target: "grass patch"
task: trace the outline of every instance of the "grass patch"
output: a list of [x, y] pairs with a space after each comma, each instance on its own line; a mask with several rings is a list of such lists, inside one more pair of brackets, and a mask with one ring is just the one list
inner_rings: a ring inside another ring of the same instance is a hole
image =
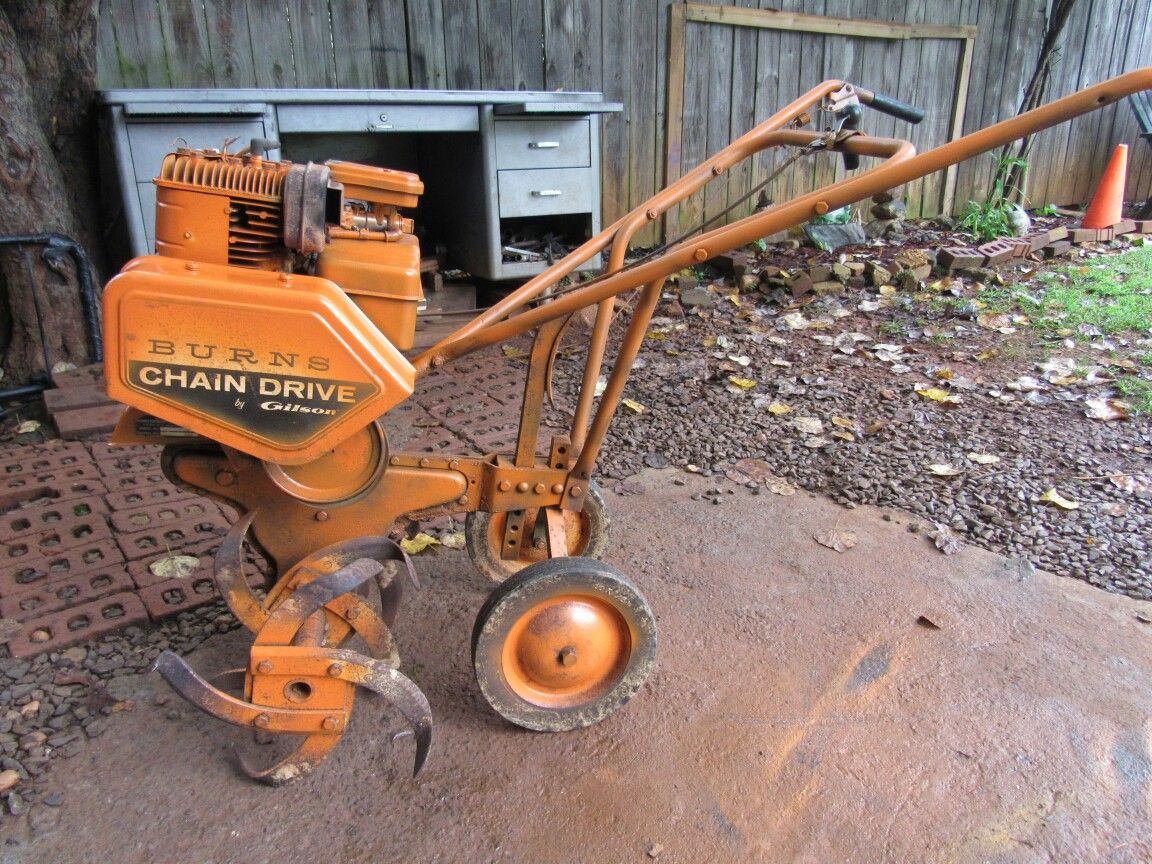
[[1049, 329], [1074, 328], [1083, 325], [1095, 326], [1104, 333], [1152, 330], [1152, 246], [1144, 246], [1116, 256], [1100, 258], [1087, 265], [1065, 267], [1041, 277], [1045, 287], [1041, 307], [1036, 315], [1038, 324]]
[[1137, 413], [1152, 414], [1152, 381], [1134, 376], [1120, 377], [1116, 382], [1116, 388]]

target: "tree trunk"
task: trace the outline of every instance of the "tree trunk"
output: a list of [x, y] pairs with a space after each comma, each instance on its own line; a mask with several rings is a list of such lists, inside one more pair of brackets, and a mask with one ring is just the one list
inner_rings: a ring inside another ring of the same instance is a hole
[[[96, 0], [50, 0], [46, 2], [7, 0], [0, 9], [0, 189], [5, 206], [0, 207], [0, 235], [26, 235], [56, 232], [72, 237], [94, 252], [95, 200], [95, 138], [91, 104], [95, 81]], [[67, 361], [79, 365], [89, 362], [89, 340], [73, 264], [56, 256], [47, 261], [37, 246], [0, 254], [0, 274], [4, 282], [0, 296], [0, 349], [3, 353], [4, 387], [23, 384], [51, 371], [51, 365]]]

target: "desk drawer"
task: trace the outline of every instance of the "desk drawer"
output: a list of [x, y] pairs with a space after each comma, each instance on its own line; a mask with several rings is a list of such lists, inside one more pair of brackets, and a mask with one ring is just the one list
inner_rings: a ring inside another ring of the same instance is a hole
[[557, 168], [562, 167], [586, 167], [590, 165], [590, 125], [587, 119], [564, 120], [551, 119], [547, 120], [496, 120], [495, 128], [496, 161], [499, 169]]
[[474, 105], [400, 105], [381, 102], [369, 105], [339, 104], [296, 104], [278, 106], [277, 113], [280, 133], [365, 132], [460, 132], [479, 131], [478, 110]]
[[516, 217], [587, 212], [591, 210], [594, 178], [588, 168], [556, 168], [537, 170], [503, 170], [498, 172], [499, 194], [499, 216], [504, 217]]

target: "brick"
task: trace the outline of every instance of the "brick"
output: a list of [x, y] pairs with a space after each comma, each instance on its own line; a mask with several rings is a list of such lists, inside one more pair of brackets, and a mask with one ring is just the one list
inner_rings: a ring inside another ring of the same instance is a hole
[[[212, 579], [214, 559], [221, 542], [221, 537], [208, 540], [203, 540], [177, 551], [162, 550], [149, 556], [128, 562], [126, 568], [136, 586], [141, 589], [166, 581], [164, 576], [160, 576], [152, 572], [151, 565], [175, 554], [197, 558], [200, 565], [186, 578], [193, 579], [208, 577]], [[259, 576], [262, 583], [266, 578], [269, 564], [247, 545], [244, 551], [245, 571]]]
[[133, 532], [179, 522], [185, 520], [194, 520], [207, 516], [220, 516], [220, 510], [213, 502], [201, 497], [189, 497], [130, 509], [119, 510], [112, 514], [109, 520], [114, 530], [122, 532]]
[[1021, 258], [1031, 254], [1032, 250], [1031, 241], [1024, 238], [1014, 238], [1006, 241], [1012, 246], [1012, 257], [1017, 258]]
[[118, 476], [128, 473], [135, 474], [162, 475], [161, 460], [159, 451], [144, 453], [133, 453], [121, 454], [116, 457], [108, 457], [97, 459], [96, 463], [103, 476], [107, 477]]
[[1050, 259], [1064, 254], [1073, 247], [1071, 241], [1065, 240], [1060, 240], [1052, 243], [1045, 247], [1043, 251], [1045, 258]]
[[104, 405], [113, 404], [113, 400], [108, 395], [102, 385], [91, 384], [61, 389], [44, 390], [43, 397], [44, 403], [49, 412], [54, 412]]
[[5, 597], [12, 593], [26, 591], [55, 580], [88, 573], [123, 563], [124, 557], [111, 538], [105, 538], [84, 546], [62, 551], [49, 556], [34, 556], [21, 560], [19, 564], [0, 570], [0, 597]]
[[165, 479], [158, 483], [106, 493], [104, 499], [110, 509], [116, 511], [169, 502], [174, 502], [189, 498], [196, 497], [195, 493], [176, 486]]
[[1058, 226], [1048, 230], [1050, 243], [1068, 239], [1069, 235], [1069, 229], [1065, 226]]
[[64, 516], [46, 528], [5, 541], [3, 560], [10, 566], [19, 566], [23, 558], [50, 557], [66, 550], [87, 546], [104, 539], [112, 539], [104, 514], [91, 512], [85, 515], [75, 515], [64, 508]]
[[1103, 242], [1112, 239], [1111, 229], [1107, 228], [1101, 229], [1075, 228], [1070, 231], [1070, 239], [1073, 244], [1080, 244], [1094, 242]]
[[55, 387], [60, 388], [95, 385], [104, 386], [105, 382], [103, 364], [93, 364], [75, 369], [52, 373], [52, 380]]
[[51, 484], [49, 496], [59, 503], [79, 499], [99, 500], [108, 493], [107, 487], [102, 480], [95, 478], [80, 478]]
[[[123, 592], [23, 622], [19, 634], [8, 643], [12, 656], [21, 658], [55, 650], [149, 620], [147, 610], [138, 596], [132, 593]], [[45, 637], [34, 640], [34, 635]]]
[[40, 503], [9, 512], [0, 518], [0, 543], [50, 530], [57, 530], [59, 525], [69, 519], [80, 518], [107, 514], [107, 507], [99, 497], [90, 500], [61, 502], [54, 499], [49, 499]]
[[113, 493], [151, 487], [166, 483], [170, 483], [161, 470], [158, 468], [153, 470], [134, 473], [116, 474], [101, 478], [107, 487], [109, 492]]
[[120, 564], [86, 574], [50, 581], [31, 590], [8, 595], [0, 600], [0, 616], [23, 621], [63, 609], [73, 607], [117, 592], [135, 590], [135, 585], [124, 567]]
[[157, 525], [147, 529], [130, 533], [121, 533], [116, 535], [116, 541], [125, 558], [129, 561], [163, 552], [177, 552], [194, 543], [208, 539], [217, 539], [225, 535], [229, 528], [222, 515], [218, 513], [180, 520], [171, 524]]
[[[203, 575], [187, 578], [175, 578], [156, 583], [140, 590], [139, 596], [152, 619], [157, 621], [183, 611], [221, 599], [213, 578]], [[257, 573], [246, 576], [247, 580], [252, 587], [263, 589], [266, 581]]]
[[115, 403], [107, 405], [85, 408], [81, 408], [55, 413], [52, 418], [60, 437], [73, 440], [100, 433], [107, 433], [113, 430], [125, 408], [123, 404]]
[[1028, 233], [1022, 239], [1029, 242], [1030, 252], [1037, 252], [1047, 245], [1053, 240], [1051, 231], [1045, 230]]
[[1152, 233], [1152, 220], [1136, 220], [1134, 227], [1135, 233], [1148, 234]]
[[1013, 256], [1013, 248], [1011, 244], [1004, 240], [996, 240], [979, 246], [977, 250], [986, 256], [986, 266], [993, 266], [1007, 260]]
[[1136, 221], [1129, 219], [1123, 219], [1110, 227], [1113, 233], [1113, 237], [1117, 237], [1136, 232]]
[[[33, 471], [31, 466], [36, 465], [38, 469], [91, 461], [89, 452], [81, 442], [65, 442], [57, 440], [33, 446], [15, 445], [6, 448], [0, 452], [0, 473], [10, 473], [14, 470], [23, 471]], [[16, 469], [11, 468], [12, 464], [18, 466]]]
[[984, 266], [987, 257], [975, 247], [954, 246], [940, 249], [937, 253], [936, 260], [938, 265], [946, 269], [974, 269]]
[[100, 441], [86, 443], [86, 449], [97, 462], [115, 461], [127, 458], [133, 458], [147, 456], [155, 456], [157, 461], [146, 467], [152, 467], [159, 464], [159, 458], [162, 453], [162, 447], [153, 445], [123, 445]]

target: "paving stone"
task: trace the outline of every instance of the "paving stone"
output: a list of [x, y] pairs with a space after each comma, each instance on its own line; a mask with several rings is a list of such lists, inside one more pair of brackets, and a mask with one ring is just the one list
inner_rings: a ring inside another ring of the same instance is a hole
[[131, 509], [118, 510], [110, 515], [109, 521], [114, 531], [128, 533], [176, 523], [185, 520], [195, 520], [201, 517], [222, 515], [218, 506], [209, 499], [197, 496], [190, 496], [174, 500]]
[[84, 574], [45, 582], [28, 591], [9, 593], [0, 599], [0, 616], [22, 621], [94, 600], [117, 592], [134, 590], [136, 586], [123, 564], [119, 563], [110, 567]]
[[218, 539], [226, 534], [230, 526], [217, 509], [217, 512], [179, 520], [169, 524], [158, 525], [135, 532], [117, 532], [115, 536], [117, 544], [127, 560], [133, 560], [161, 552], [177, 552], [192, 544], [213, 538]]
[[0, 597], [36, 589], [55, 581], [106, 569], [124, 562], [124, 557], [116, 543], [109, 537], [88, 545], [62, 551], [49, 557], [39, 555], [21, 560], [19, 564], [0, 569]]
[[48, 651], [52, 651], [120, 629], [129, 625], [147, 621], [147, 612], [141, 600], [135, 593], [122, 592], [117, 594], [22, 623], [21, 633], [9, 642], [9, 649], [14, 657], [29, 657]]

